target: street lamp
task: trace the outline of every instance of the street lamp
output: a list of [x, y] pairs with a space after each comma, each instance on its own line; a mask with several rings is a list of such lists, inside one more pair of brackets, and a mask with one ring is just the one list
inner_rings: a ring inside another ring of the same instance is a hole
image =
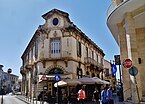
[[0, 75], [1, 87], [1, 92], [2, 96], [1, 100], [1, 104], [3, 104], [3, 72], [2, 74], [3, 70], [2, 69], [3, 65], [0, 65]]
[[122, 78], [120, 64], [121, 66], [120, 55], [114, 55], [115, 63], [115, 65], [119, 65], [119, 70], [120, 78], [120, 82], [121, 86], [120, 84], [121, 89], [120, 93], [121, 95], [120, 96], [120, 100], [123, 101], [124, 100], [123, 95], [123, 87]]

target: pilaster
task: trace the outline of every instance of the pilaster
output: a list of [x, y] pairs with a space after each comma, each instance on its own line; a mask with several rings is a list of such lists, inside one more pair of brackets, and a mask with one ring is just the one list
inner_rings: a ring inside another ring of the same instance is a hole
[[[137, 43], [136, 45], [137, 41], [136, 38], [135, 25], [133, 17], [131, 13], [126, 13], [125, 16], [125, 25], [126, 35], [127, 45], [128, 59], [129, 57], [132, 61], [133, 65], [137, 67], [138, 69], [138, 65], [137, 61], [138, 63], [137, 56], [138, 58], [137, 47]], [[135, 81], [134, 76], [131, 76], [130, 74], [131, 89], [131, 97], [133, 98], [131, 98], [133, 102], [137, 103], [138, 101], [138, 97]], [[140, 85], [140, 74], [138, 73], [136, 77], [138, 85], [137, 83], [137, 87], [139, 88], [139, 95], [142, 95], [142, 91]]]
[[[119, 23], [118, 25], [119, 33], [119, 38], [118, 36], [119, 40], [120, 49], [121, 59], [122, 61], [126, 58], [128, 57], [127, 44], [126, 32], [125, 31], [124, 24], [123, 23]], [[130, 79], [128, 71], [129, 70], [123, 67], [122, 68], [122, 78], [123, 82], [122, 80], [123, 84], [123, 88], [124, 100], [130, 99], [131, 95], [131, 88]]]

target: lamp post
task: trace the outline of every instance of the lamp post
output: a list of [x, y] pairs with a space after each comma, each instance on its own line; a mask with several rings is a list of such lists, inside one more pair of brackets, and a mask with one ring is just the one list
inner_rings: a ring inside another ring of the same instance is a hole
[[2, 95], [1, 104], [3, 104], [3, 91], [4, 93], [3, 88], [3, 81], [1, 77], [1, 89]]
[[120, 65], [121, 65], [120, 56], [121, 55], [114, 55], [115, 63], [117, 65], [119, 65], [119, 69], [120, 79], [120, 88], [121, 86], [120, 93], [120, 99], [118, 100], [123, 101], [124, 100], [123, 93], [123, 88], [122, 77]]
[[2, 69], [3, 65], [0, 65], [0, 75], [1, 87], [2, 98], [1, 99], [1, 104], [3, 104], [3, 73], [2, 75], [3, 70]]

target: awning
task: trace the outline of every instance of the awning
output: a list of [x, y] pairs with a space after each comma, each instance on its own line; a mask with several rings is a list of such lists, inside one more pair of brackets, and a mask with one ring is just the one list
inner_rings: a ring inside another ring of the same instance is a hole
[[[63, 79], [73, 78], [72, 77], [72, 75], [71, 74], [67, 75], [69, 74], [59, 74], [59, 75], [63, 81]], [[55, 74], [51, 74], [49, 75], [45, 75], [47, 79], [47, 81], [53, 81], [55, 76], [57, 76]], [[42, 79], [43, 75], [38, 75], [39, 79], [39, 83], [40, 82], [44, 81]], [[57, 75], [58, 75], [58, 74], [57, 73]]]
[[109, 82], [99, 79], [101, 78], [95, 77], [91, 78], [87, 77], [83, 77], [85, 78], [76, 79], [82, 83], [80, 84], [109, 84]]
[[97, 77], [94, 77], [92, 78], [102, 83], [103, 84], [110, 84], [110, 82], [103, 80]]
[[57, 81], [54, 85], [54, 87], [57, 87], [57, 85], [61, 87], [66, 86], [74, 86], [82, 83], [76, 79], [65, 79], [63, 80], [62, 80], [58, 82]]

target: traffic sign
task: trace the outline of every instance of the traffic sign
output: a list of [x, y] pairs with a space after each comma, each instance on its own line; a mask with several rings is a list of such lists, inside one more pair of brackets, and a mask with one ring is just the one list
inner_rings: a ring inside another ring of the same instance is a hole
[[46, 81], [47, 79], [46, 75], [43, 75], [41, 78], [41, 80]]
[[132, 61], [128, 58], [123, 61], [123, 66], [126, 68], [131, 68], [132, 66]]
[[116, 65], [112, 64], [111, 66], [111, 70], [114, 75], [117, 71], [117, 69]]
[[134, 66], [132, 66], [129, 70], [129, 72], [132, 76], [136, 76], [138, 73], [138, 69]]
[[57, 81], [61, 80], [61, 77], [59, 75], [55, 75], [54, 80]]

